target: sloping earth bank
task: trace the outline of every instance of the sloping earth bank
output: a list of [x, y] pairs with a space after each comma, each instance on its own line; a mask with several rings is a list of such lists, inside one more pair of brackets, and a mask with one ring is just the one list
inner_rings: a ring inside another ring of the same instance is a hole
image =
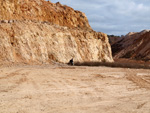
[[6, 66], [0, 68], [0, 113], [150, 113], [150, 70], [128, 69], [117, 68], [97, 67], [72, 67], [61, 65], [56, 65], [26, 66], [20, 65], [10, 67]]

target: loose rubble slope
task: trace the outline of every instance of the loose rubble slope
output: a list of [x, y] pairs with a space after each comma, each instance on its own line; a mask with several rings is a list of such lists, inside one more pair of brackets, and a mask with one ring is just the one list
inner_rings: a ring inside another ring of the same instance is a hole
[[143, 31], [135, 33], [129, 32], [131, 33], [128, 33], [125, 37], [121, 39], [117, 42], [112, 45], [112, 51], [114, 58], [126, 58], [135, 59], [146, 60], [146, 61], [150, 60], [150, 30], [143, 30]]

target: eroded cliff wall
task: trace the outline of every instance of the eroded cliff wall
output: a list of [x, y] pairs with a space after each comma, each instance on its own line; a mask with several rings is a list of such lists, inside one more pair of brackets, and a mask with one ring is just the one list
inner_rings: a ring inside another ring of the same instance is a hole
[[1, 61], [22, 62], [48, 62], [51, 60], [53, 60], [66, 63], [72, 58], [76, 61], [104, 61], [111, 62], [112, 60], [111, 53], [111, 49], [106, 34], [102, 33], [98, 33], [94, 31], [88, 31], [66, 28], [68, 27], [63, 27], [55, 25], [51, 25], [50, 23], [43, 23], [28, 21], [17, 21], [10, 24], [11, 23], [4, 23], [0, 24], [0, 43], [1, 41], [0, 48], [0, 59]]
[[[113, 61], [111, 53], [111, 48], [108, 39], [107, 35], [103, 33], [93, 31], [89, 25], [88, 21], [85, 15], [79, 11], [75, 11], [71, 8], [67, 6], [64, 6], [59, 3], [55, 4], [41, 0], [3, 0], [5, 1], [0, 0], [1, 4], [0, 9], [1, 9], [0, 18], [4, 20], [0, 20], [0, 62], [16, 62], [35, 63], [33, 62], [42, 63], [46, 63], [52, 60], [60, 62], [67, 63], [72, 57], [76, 61], [100, 61], [111, 62]], [[22, 10], [21, 7], [30, 5], [27, 3], [30, 3], [31, 9], [26, 10]], [[22, 6], [21, 4], [27, 4]], [[61, 15], [63, 18], [62, 20]], [[35, 6], [38, 5], [38, 7]]]

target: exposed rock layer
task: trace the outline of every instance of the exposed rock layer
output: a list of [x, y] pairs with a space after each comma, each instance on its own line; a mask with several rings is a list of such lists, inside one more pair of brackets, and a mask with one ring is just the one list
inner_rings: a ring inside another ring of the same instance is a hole
[[16, 21], [12, 23], [1, 23], [0, 26], [0, 43], [1, 41], [0, 48], [0, 60], [2, 61], [19, 62], [25, 62], [29, 63], [34, 62], [48, 62], [51, 60], [53, 60], [61, 62], [66, 63], [72, 58], [76, 61], [101, 61], [112, 62], [113, 60], [111, 54], [111, 49], [106, 34], [102, 33], [98, 33], [94, 31], [87, 31], [79, 29], [70, 29], [66, 27], [62, 27], [57, 25], [53, 25], [49, 22], [45, 23], [34, 22], [30, 21]]
[[91, 28], [89, 24], [86, 15], [83, 13], [82, 12], [73, 10], [72, 8], [65, 5], [61, 5], [59, 2], [55, 4], [52, 3], [44, 0], [0, 0], [0, 20], [26, 20], [24, 19], [30, 20], [43, 21], [47, 21], [63, 26], [74, 27], [78, 27], [86, 29], [91, 29]]
[[59, 3], [54, 4], [43, 0], [0, 0], [0, 19], [2, 19], [0, 22], [0, 61], [17, 62], [25, 62], [29, 63], [36, 62], [49, 62], [53, 60], [61, 62], [66, 63], [73, 57], [75, 61], [102, 61], [111, 62], [113, 61], [111, 53], [111, 48], [109, 44], [107, 35], [103, 33], [99, 33], [92, 30], [84, 13], [80, 12], [81, 11], [76, 11], [71, 8], [67, 6], [64, 6]]
[[131, 33], [129, 33], [123, 38], [114, 44], [112, 46], [112, 51], [114, 58], [129, 58], [134, 59], [147, 60], [145, 61], [150, 60], [150, 30], [143, 30], [143, 31], [135, 33], [129, 32]]

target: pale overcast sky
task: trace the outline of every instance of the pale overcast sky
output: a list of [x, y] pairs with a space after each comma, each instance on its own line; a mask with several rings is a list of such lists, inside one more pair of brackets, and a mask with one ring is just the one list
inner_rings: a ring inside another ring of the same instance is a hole
[[150, 0], [49, 0], [54, 3], [55, 3], [59, 1], [61, 4], [70, 6], [76, 10], [79, 10], [85, 13], [87, 17], [92, 28], [96, 31], [104, 32], [105, 33], [111, 35], [109, 34], [118, 35], [124, 35], [128, 33], [129, 32], [137, 32], [141, 31], [145, 29], [150, 29]]

